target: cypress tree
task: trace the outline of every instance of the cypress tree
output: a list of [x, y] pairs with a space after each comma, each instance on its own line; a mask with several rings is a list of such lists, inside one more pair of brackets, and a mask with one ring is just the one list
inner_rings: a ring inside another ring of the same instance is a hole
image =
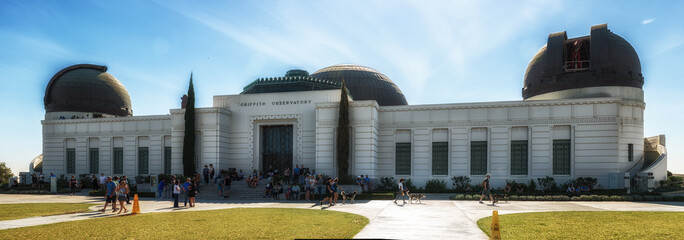
[[339, 116], [337, 130], [337, 153], [338, 177], [344, 177], [348, 175], [349, 162], [349, 106], [348, 95], [345, 82], [343, 79], [341, 90], [341, 96], [339, 108]]
[[194, 89], [192, 79], [192, 72], [191, 76], [187, 95], [187, 99], [184, 118], [185, 126], [185, 130], [183, 148], [183, 172], [185, 176], [192, 176], [195, 172], [195, 164], [194, 160], [195, 154], [195, 104]]

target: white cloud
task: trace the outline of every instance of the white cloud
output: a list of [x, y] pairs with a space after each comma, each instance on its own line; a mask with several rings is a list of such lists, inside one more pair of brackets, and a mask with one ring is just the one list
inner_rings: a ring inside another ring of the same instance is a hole
[[652, 18], [650, 19], [646, 19], [642, 21], [642, 24], [648, 24], [654, 21], [656, 18]]

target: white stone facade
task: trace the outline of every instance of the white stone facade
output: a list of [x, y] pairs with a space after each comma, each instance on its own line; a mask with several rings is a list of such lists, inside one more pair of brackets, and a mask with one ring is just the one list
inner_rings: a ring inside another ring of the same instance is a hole
[[[380, 106], [373, 100], [350, 102], [351, 147], [350, 168], [354, 175], [367, 174], [374, 178], [388, 176], [411, 178], [416, 185], [421, 186], [429, 179], [449, 179], [454, 176], [469, 176], [476, 183], [485, 175], [471, 175], [471, 141], [482, 140], [487, 142], [487, 172], [491, 173], [493, 187], [502, 187], [507, 179], [520, 182], [552, 175], [559, 184], [578, 177], [596, 177], [604, 188], [624, 188], [623, 175], [643, 157], [644, 144], [643, 127], [644, 102], [615, 97], [557, 100], [537, 100], [479, 103], [392, 106]], [[205, 164], [214, 164], [215, 168], [226, 170], [232, 168], [248, 171], [262, 168], [260, 130], [263, 125], [291, 125], [293, 129], [292, 162], [332, 176], [336, 172], [335, 155], [335, 139], [340, 93], [340, 89], [315, 91], [270, 93], [214, 96], [214, 107], [197, 109], [196, 126], [198, 171]], [[139, 148], [145, 146], [149, 150], [147, 174], [164, 174], [166, 149], [171, 146], [170, 172], [182, 173], [183, 109], [172, 109], [169, 115], [79, 119], [55, 119], [43, 120], [43, 172], [68, 175], [95, 174], [141, 176]], [[570, 175], [553, 175], [553, 139], [570, 139]], [[511, 175], [511, 140], [528, 140], [527, 175]], [[432, 142], [448, 142], [448, 170], [446, 175], [432, 175]], [[410, 175], [396, 175], [396, 142], [411, 143]], [[115, 173], [112, 149], [123, 148], [123, 173]], [[98, 148], [98, 170], [92, 173], [89, 149]], [[67, 149], [75, 149], [75, 172], [68, 172]]]

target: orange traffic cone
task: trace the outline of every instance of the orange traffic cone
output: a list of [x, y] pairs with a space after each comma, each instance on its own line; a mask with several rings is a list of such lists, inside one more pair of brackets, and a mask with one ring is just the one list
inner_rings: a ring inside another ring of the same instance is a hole
[[136, 214], [140, 213], [140, 207], [139, 203], [138, 196], [136, 193], [134, 196], [134, 202], [132, 212], [132, 214]]

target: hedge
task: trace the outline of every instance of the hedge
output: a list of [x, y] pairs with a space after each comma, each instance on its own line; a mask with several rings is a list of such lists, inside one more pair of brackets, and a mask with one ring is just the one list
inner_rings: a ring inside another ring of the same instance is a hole
[[[659, 196], [647, 195], [643, 196], [639, 195], [588, 195], [572, 196], [572, 197], [565, 195], [543, 195], [537, 196], [515, 195], [511, 195], [508, 200], [511, 201], [676, 201], [680, 202], [684, 201], [684, 196]], [[479, 200], [481, 195], [475, 194], [472, 195], [468, 194], [459, 194], [450, 196], [450, 200]], [[488, 200], [488, 197], [484, 198]]]

